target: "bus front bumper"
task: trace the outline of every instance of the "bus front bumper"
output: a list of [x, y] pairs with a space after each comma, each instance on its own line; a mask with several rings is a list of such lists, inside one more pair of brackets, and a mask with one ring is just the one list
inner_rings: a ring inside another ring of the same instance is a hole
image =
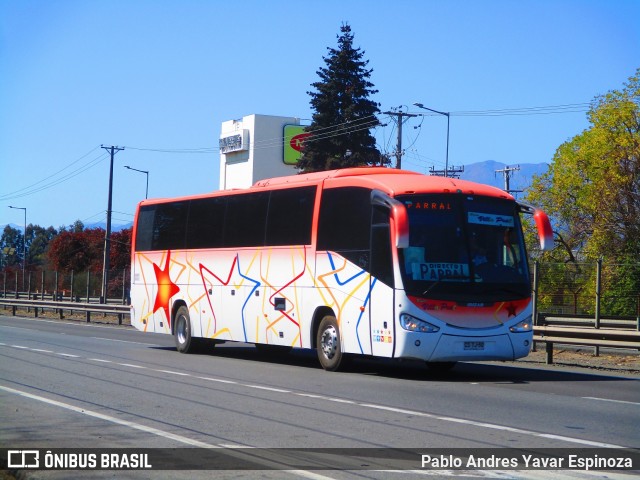
[[532, 333], [505, 334], [486, 336], [476, 336], [445, 334], [438, 336], [408, 332], [402, 346], [396, 350], [396, 358], [412, 358], [432, 362], [499, 360], [513, 360], [528, 355], [532, 344]]

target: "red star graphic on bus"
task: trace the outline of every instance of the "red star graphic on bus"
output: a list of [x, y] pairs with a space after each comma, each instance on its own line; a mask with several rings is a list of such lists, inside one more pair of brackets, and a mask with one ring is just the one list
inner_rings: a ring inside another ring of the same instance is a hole
[[169, 312], [169, 302], [170, 298], [180, 291], [179, 287], [171, 281], [170, 274], [170, 251], [168, 251], [164, 270], [161, 270], [159, 266], [154, 263], [153, 265], [158, 289], [154, 305], [153, 313], [162, 308], [165, 313], [169, 327], [171, 326], [171, 320]]
[[507, 309], [508, 317], [509, 318], [513, 316], [514, 318], [517, 314], [517, 307], [515, 304], [511, 303], [505, 308]]

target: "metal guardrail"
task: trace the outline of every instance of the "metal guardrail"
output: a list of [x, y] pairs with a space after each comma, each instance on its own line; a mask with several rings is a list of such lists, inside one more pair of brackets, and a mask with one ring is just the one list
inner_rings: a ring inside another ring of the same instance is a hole
[[130, 314], [131, 307], [127, 305], [101, 304], [99, 303], [85, 303], [49, 300], [34, 300], [20, 299], [0, 298], [0, 305], [11, 308], [14, 317], [18, 308], [24, 308], [33, 309], [34, 316], [38, 317], [39, 311], [46, 309], [56, 310], [62, 320], [64, 317], [64, 311], [80, 311], [86, 313], [86, 322], [90, 322], [92, 313], [117, 315], [118, 319], [118, 324], [122, 326], [123, 317]]
[[549, 364], [553, 363], [553, 347], [554, 343], [574, 345], [594, 346], [597, 356], [600, 347], [632, 349], [640, 350], [640, 320], [626, 317], [600, 318], [596, 319], [585, 315], [565, 316], [539, 314], [537, 323], [534, 327], [534, 342], [544, 342], [546, 349], [546, 362]]
[[616, 317], [612, 316], [608, 317], [595, 319], [594, 316], [584, 315], [571, 315], [549, 314], [539, 313], [538, 318], [537, 325], [579, 326], [599, 328], [604, 327], [611, 328], [634, 329], [640, 331], [640, 316], [636, 317]]

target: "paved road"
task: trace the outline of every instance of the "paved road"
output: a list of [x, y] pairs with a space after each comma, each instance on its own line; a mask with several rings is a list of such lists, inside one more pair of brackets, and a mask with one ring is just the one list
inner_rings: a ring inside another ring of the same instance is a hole
[[[194, 355], [177, 354], [171, 337], [138, 332], [129, 328], [0, 316], [0, 440], [4, 448], [117, 448], [241, 447], [285, 448], [492, 448], [508, 447], [528, 451], [544, 448], [640, 447], [640, 380], [623, 375], [608, 376], [565, 370], [486, 364], [461, 364], [445, 376], [432, 374], [421, 365], [368, 360], [355, 362], [346, 373], [328, 373], [319, 368], [314, 352], [302, 351], [279, 357], [260, 352], [250, 345], [222, 344], [205, 353]], [[200, 472], [202, 478], [396, 478], [419, 477], [426, 472], [302, 472]], [[92, 472], [92, 478], [176, 478], [175, 472]], [[71, 478], [70, 472], [40, 472], [31, 478]], [[482, 471], [473, 475], [513, 479], [513, 473]], [[544, 478], [544, 472], [519, 472], [523, 478]]]

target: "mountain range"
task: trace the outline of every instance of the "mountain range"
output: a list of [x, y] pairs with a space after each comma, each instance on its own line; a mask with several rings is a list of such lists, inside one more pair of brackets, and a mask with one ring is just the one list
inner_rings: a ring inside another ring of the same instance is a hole
[[534, 175], [538, 176], [544, 174], [550, 166], [546, 163], [526, 164], [515, 165], [510, 163], [509, 165], [499, 162], [489, 160], [464, 166], [464, 172], [460, 173], [460, 179], [467, 180], [490, 185], [503, 189], [505, 188], [505, 184], [504, 173], [498, 171], [508, 168], [520, 168], [510, 172], [509, 190], [524, 190], [531, 186]]

